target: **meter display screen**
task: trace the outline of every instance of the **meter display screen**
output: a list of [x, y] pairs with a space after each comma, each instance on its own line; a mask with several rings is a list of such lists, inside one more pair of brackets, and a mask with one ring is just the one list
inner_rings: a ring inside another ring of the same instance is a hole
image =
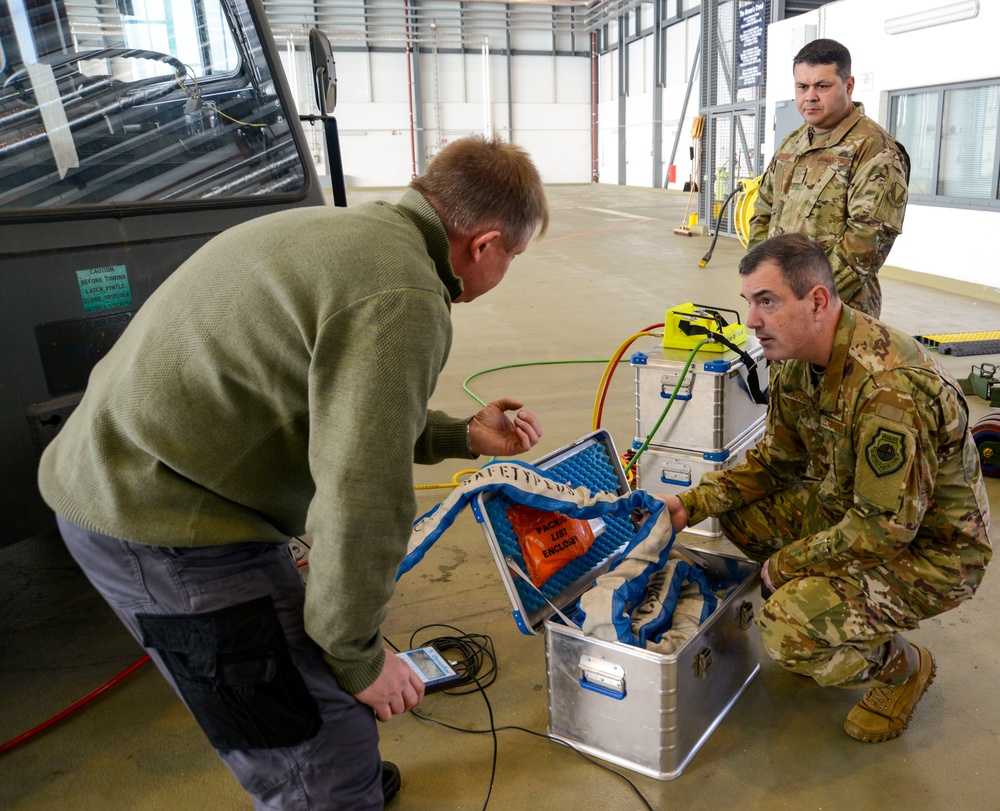
[[443, 689], [445, 685], [455, 682], [459, 677], [448, 661], [444, 659], [438, 651], [432, 647], [425, 647], [402, 652], [397, 654], [420, 678], [428, 692], [438, 689]]

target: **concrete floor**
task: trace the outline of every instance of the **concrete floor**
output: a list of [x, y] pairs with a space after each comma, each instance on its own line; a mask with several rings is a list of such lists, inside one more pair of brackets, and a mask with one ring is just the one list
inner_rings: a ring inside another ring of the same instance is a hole
[[[880, 745], [863, 745], [844, 735], [840, 724], [860, 693], [823, 689], [764, 660], [758, 677], [679, 778], [665, 783], [620, 768], [618, 777], [567, 748], [521, 729], [544, 735], [548, 723], [543, 639], [519, 634], [482, 530], [464, 513], [418, 568], [401, 580], [384, 631], [399, 648], [424, 624], [441, 623], [493, 638], [500, 673], [487, 693], [497, 729], [496, 769], [489, 808], [628, 809], [652, 808], [829, 809], [999, 809], [1000, 787], [996, 754], [1000, 728], [1000, 647], [998, 643], [1000, 580], [991, 574], [971, 603], [922, 625], [911, 637], [934, 650], [940, 664], [937, 678], [903, 737]], [[708, 267], [696, 267], [710, 239], [675, 237], [687, 200], [683, 193], [600, 186], [551, 187], [553, 222], [546, 237], [515, 262], [507, 281], [480, 302], [454, 307], [455, 342], [433, 404], [458, 415], [477, 408], [461, 385], [469, 375], [509, 364], [544, 363], [483, 374], [469, 384], [482, 399], [516, 395], [540, 416], [546, 435], [529, 460], [587, 434], [603, 362], [560, 363], [605, 360], [632, 334], [663, 319], [666, 308], [690, 300], [744, 312], [735, 268], [743, 251], [737, 240], [721, 238]], [[7, 809], [214, 809], [246, 809], [251, 805], [158, 673], [147, 665], [62, 723], [0, 757], [0, 807]], [[142, 653], [87, 584], [51, 533], [0, 550], [0, 741], [7, 740], [67, 707], [136, 660]], [[456, 697], [438, 694], [427, 697], [419, 712], [437, 721], [483, 734], [454, 731], [407, 715], [381, 726], [383, 756], [401, 766], [404, 787], [391, 809], [481, 809], [488, 795], [494, 746], [487, 707], [479, 694]], [[884, 319], [913, 335], [995, 329], [1000, 325], [1000, 306], [886, 277]], [[634, 393], [630, 370], [622, 369], [613, 381], [603, 422], [622, 449], [634, 435]], [[464, 466], [456, 462], [416, 470], [418, 484], [444, 483]], [[972, 364], [1000, 363], [998, 355], [944, 359], [957, 378], [967, 377]], [[993, 537], [1000, 517], [1000, 479], [987, 482], [993, 510]], [[443, 499], [449, 490], [429, 489], [418, 494], [421, 513]], [[691, 546], [728, 551], [726, 542], [686, 536]], [[351, 204], [376, 196], [396, 197], [393, 191], [350, 193]], [[989, 411], [986, 401], [970, 397], [973, 422]]]

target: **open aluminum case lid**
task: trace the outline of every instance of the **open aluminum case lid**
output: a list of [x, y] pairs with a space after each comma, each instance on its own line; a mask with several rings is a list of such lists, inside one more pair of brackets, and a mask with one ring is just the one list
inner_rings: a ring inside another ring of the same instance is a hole
[[[635, 530], [628, 516], [604, 517], [604, 530], [595, 536], [593, 545], [586, 554], [572, 561], [551, 577], [538, 589], [513, 571], [508, 559], [527, 572], [519, 541], [505, 512], [514, 502], [500, 492], [485, 492], [478, 495], [472, 505], [473, 513], [483, 529], [513, 606], [514, 619], [522, 633], [532, 635], [540, 634], [545, 621], [555, 613], [554, 606], [562, 611], [587, 590], [631, 540]], [[577, 487], [585, 486], [592, 492], [604, 491], [626, 496], [630, 489], [614, 444], [607, 431], [597, 430], [531, 463], [545, 472], [548, 478]]]

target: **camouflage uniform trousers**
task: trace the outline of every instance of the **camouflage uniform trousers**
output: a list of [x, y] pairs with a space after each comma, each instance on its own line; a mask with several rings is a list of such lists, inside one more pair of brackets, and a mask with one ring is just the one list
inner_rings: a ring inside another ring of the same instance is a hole
[[[922, 617], [906, 600], [898, 584], [885, 577], [886, 569], [880, 566], [851, 576], [826, 577], [813, 575], [796, 578], [779, 588], [764, 603], [756, 622], [768, 655], [787, 670], [812, 677], [819, 685], [847, 688], [865, 688], [886, 683], [898, 683], [905, 679], [906, 665], [895, 648], [887, 644], [898, 632], [915, 628]], [[717, 517], [726, 536], [750, 558], [762, 562], [787, 543], [825, 528], [812, 488], [801, 484]]]

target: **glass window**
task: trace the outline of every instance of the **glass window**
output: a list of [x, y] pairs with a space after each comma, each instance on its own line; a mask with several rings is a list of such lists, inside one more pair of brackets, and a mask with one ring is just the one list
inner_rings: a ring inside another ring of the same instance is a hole
[[7, 0], [0, 4], [0, 52], [5, 55], [0, 72], [0, 209], [29, 209], [110, 204], [142, 205], [251, 198], [267, 194], [299, 194], [305, 186], [305, 171], [259, 38], [243, 0]]
[[911, 171], [909, 185], [909, 194], [934, 194], [934, 171], [937, 145], [940, 138], [938, 124], [939, 92], [924, 92], [896, 96], [893, 100], [892, 118], [894, 122], [894, 135], [905, 147], [911, 160]]
[[900, 92], [890, 94], [890, 132], [906, 146], [911, 162], [910, 199], [918, 203], [921, 198], [940, 204], [993, 208], [1000, 207], [998, 196], [1000, 157], [998, 153], [998, 123], [1000, 119], [1000, 81], [987, 81]]
[[943, 126], [938, 194], [951, 197], [989, 198], [993, 196], [993, 183], [1000, 85], [947, 90], [944, 95]]

